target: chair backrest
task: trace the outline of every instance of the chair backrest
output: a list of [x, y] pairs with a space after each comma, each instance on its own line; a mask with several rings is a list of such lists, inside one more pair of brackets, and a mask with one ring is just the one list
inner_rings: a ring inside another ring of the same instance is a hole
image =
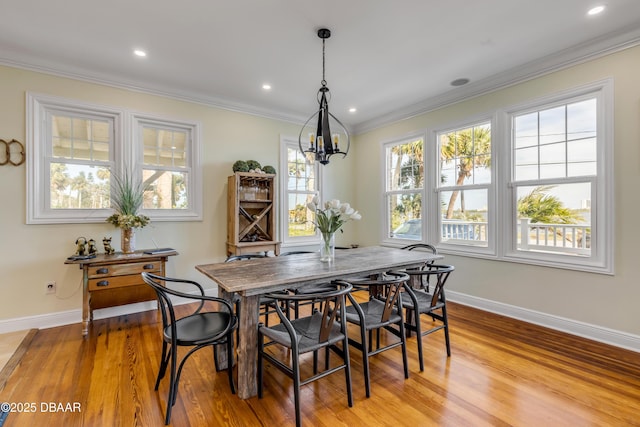
[[[420, 270], [415, 270], [407, 271], [408, 275], [413, 276], [419, 275], [422, 278], [427, 278], [427, 284], [431, 283], [434, 285], [432, 293], [431, 304], [432, 308], [434, 306], [439, 302], [445, 301], [444, 291], [444, 287], [452, 271], [454, 271], [455, 267], [451, 265], [431, 264]], [[428, 280], [432, 277], [436, 278], [434, 284], [432, 280]], [[421, 286], [425, 286], [422, 280], [420, 282]]]
[[[388, 321], [395, 306], [401, 307], [401, 293], [405, 284], [409, 279], [409, 275], [404, 272], [398, 272], [390, 271], [378, 278], [363, 278], [349, 279], [349, 282], [356, 288], [369, 287], [372, 296], [384, 301], [384, 309], [380, 320], [384, 322]], [[350, 296], [350, 300], [355, 304], [355, 300]]]
[[313, 301], [322, 305], [323, 309], [321, 326], [318, 332], [318, 342], [322, 343], [328, 340], [333, 325], [337, 319], [337, 315], [341, 316], [340, 323], [345, 326], [344, 310], [345, 296], [353, 289], [350, 283], [340, 280], [336, 280], [327, 285], [325, 290], [316, 293], [308, 294], [287, 294], [273, 293], [267, 294], [264, 296], [277, 300], [275, 305], [276, 311], [282, 323], [292, 337], [296, 334], [290, 320], [282, 310], [280, 301], [301, 303], [307, 301]]
[[[210, 301], [215, 302], [224, 307], [230, 315], [233, 315], [233, 309], [230, 303], [223, 298], [210, 296], [206, 296], [203, 288], [199, 283], [190, 280], [164, 277], [147, 272], [141, 272], [144, 282], [153, 288], [156, 293], [161, 314], [164, 328], [171, 326], [172, 330], [172, 336], [176, 336], [175, 325], [176, 317], [173, 303], [169, 295], [172, 295], [177, 297], [190, 299], [200, 302], [191, 314], [196, 314], [200, 312], [204, 306], [205, 301]], [[198, 293], [187, 293], [174, 290], [166, 287], [166, 283], [179, 283], [191, 285], [198, 289]]]
[[228, 256], [225, 262], [229, 262], [247, 260], [258, 258], [264, 258], [268, 257], [266, 255], [258, 254], [243, 254], [241, 255], [234, 255]]

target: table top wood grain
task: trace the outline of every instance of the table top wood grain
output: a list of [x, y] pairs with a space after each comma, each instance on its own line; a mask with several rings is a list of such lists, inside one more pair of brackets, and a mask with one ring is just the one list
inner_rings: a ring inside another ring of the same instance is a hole
[[318, 253], [314, 253], [253, 259], [244, 261], [198, 265], [196, 269], [211, 279], [226, 291], [248, 296], [328, 282], [335, 279], [344, 279], [420, 265], [426, 261], [440, 259], [442, 256], [420, 251], [410, 251], [389, 247], [372, 246], [345, 250], [336, 250], [335, 259], [332, 263], [321, 262]]

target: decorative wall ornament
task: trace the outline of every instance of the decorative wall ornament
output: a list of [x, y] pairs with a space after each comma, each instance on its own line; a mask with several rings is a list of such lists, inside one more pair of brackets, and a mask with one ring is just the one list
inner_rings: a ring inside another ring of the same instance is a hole
[[7, 141], [0, 139], [0, 144], [4, 144], [4, 151], [0, 146], [0, 165], [5, 165], [9, 163], [15, 166], [18, 166], [25, 162], [26, 156], [24, 147], [22, 143], [14, 139]]

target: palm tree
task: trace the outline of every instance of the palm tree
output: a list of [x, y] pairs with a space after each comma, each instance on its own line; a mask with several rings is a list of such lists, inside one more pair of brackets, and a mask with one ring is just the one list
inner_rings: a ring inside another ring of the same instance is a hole
[[51, 163], [51, 176], [50, 181], [51, 189], [55, 192], [56, 198], [55, 204], [52, 199], [52, 208], [62, 208], [62, 203], [63, 193], [69, 184], [69, 177], [66, 164], [60, 163]]
[[[423, 184], [424, 171], [423, 152], [423, 139], [418, 139], [409, 143], [396, 145], [391, 148], [392, 153], [395, 155], [396, 163], [393, 169], [392, 185], [396, 186], [400, 189], [405, 189], [420, 188]], [[397, 204], [394, 209], [394, 216], [399, 215], [411, 218], [420, 218], [422, 205], [420, 194], [419, 193], [412, 195], [404, 195], [400, 196], [400, 204]], [[401, 221], [396, 220], [392, 221], [392, 227]]]
[[[490, 126], [477, 126], [449, 133], [442, 136], [440, 149], [441, 163], [453, 161], [457, 161], [457, 176], [455, 185], [460, 186], [464, 184], [465, 180], [472, 175], [474, 168], [490, 168], [491, 164], [491, 131]], [[460, 190], [454, 190], [451, 195], [447, 209], [446, 218], [449, 219], [453, 217], [454, 206], [460, 192]], [[462, 203], [462, 209], [464, 212], [464, 203]]]
[[82, 208], [82, 196], [88, 186], [88, 181], [83, 170], [76, 177], [72, 179], [71, 184], [71, 188], [77, 191], [78, 208]]
[[529, 218], [532, 223], [559, 224], [574, 224], [584, 221], [583, 217], [578, 213], [565, 207], [562, 202], [555, 196], [547, 193], [555, 186], [540, 186], [535, 188], [528, 194], [518, 199], [517, 204], [518, 213], [520, 218]]

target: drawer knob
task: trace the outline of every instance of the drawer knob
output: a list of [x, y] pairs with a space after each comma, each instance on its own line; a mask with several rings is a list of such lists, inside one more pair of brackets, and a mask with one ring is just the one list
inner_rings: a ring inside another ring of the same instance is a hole
[[100, 268], [96, 270], [96, 273], [99, 274], [108, 274], [109, 270], [108, 268]]
[[96, 283], [96, 285], [100, 287], [105, 287], [109, 285], [109, 281], [107, 280], [103, 280]]
[[154, 269], [154, 264], [145, 264], [143, 267], [143, 269], [147, 270], [151, 270]]

